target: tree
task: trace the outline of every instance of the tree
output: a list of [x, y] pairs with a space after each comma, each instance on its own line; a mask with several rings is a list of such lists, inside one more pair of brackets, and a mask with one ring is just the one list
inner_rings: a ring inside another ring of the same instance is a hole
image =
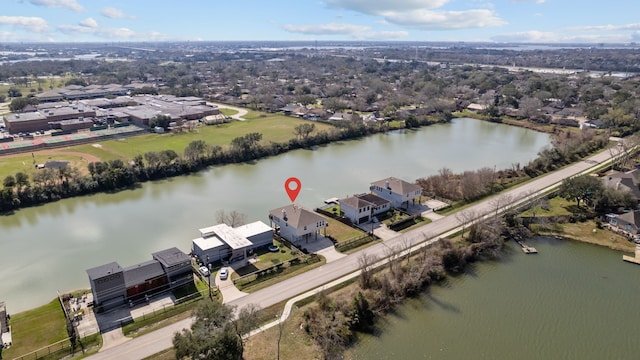
[[234, 210], [228, 213], [225, 212], [225, 210], [218, 210], [216, 213], [216, 223], [223, 223], [229, 226], [234, 227], [240, 226], [246, 224], [247, 219], [247, 215]]
[[151, 128], [158, 127], [156, 126], [161, 127], [165, 129], [168, 128], [170, 122], [171, 124], [171, 116], [167, 115], [159, 114], [161, 115], [157, 115], [149, 120], [149, 125]]
[[19, 98], [14, 98], [9, 105], [9, 109], [13, 112], [18, 112], [28, 105], [37, 105], [39, 102], [37, 98], [29, 98], [17, 97]]
[[583, 202], [588, 206], [594, 205], [594, 200], [602, 193], [604, 186], [598, 177], [587, 175], [579, 175], [563, 180], [563, 181], [559, 188], [559, 195], [564, 199], [577, 201], [577, 206], [580, 207], [580, 203]]
[[454, 214], [456, 218], [460, 223], [462, 227], [461, 234], [461, 238], [464, 238], [464, 235], [465, 227], [474, 220], [477, 218], [476, 214], [473, 210], [467, 209], [460, 211]]
[[202, 159], [207, 154], [209, 146], [202, 140], [196, 140], [191, 142], [190, 142], [184, 151], [184, 155], [187, 160], [193, 162], [199, 163]]
[[294, 134], [299, 137], [302, 141], [306, 140], [309, 135], [315, 130], [315, 124], [309, 123], [304, 123], [297, 125], [294, 129]]
[[14, 177], [15, 176], [9, 175], [3, 179], [3, 186], [6, 188], [12, 188], [16, 185], [16, 181]]
[[243, 336], [256, 327], [258, 322], [257, 313], [258, 308], [254, 305], [249, 305], [239, 311], [236, 317], [234, 317], [234, 308], [217, 302], [207, 301], [202, 301], [195, 311], [195, 319], [190, 329], [175, 333], [173, 343], [176, 353], [176, 359], [183, 359], [240, 360], [243, 356]]

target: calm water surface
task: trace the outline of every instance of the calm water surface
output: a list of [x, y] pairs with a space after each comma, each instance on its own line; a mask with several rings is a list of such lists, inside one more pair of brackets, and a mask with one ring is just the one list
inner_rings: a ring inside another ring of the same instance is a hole
[[222, 209], [246, 212], [249, 221], [261, 220], [268, 223], [268, 210], [287, 204], [289, 200], [283, 188], [284, 179], [296, 175], [302, 182], [303, 189], [297, 200], [298, 204], [311, 208], [321, 205], [324, 199], [345, 196], [368, 191], [369, 183], [392, 175], [409, 181], [434, 174], [444, 166], [459, 171], [486, 167], [506, 168], [517, 162], [525, 164], [550, 142], [548, 135], [519, 128], [467, 119], [457, 119], [451, 124], [431, 126], [414, 131], [401, 131], [376, 135], [359, 140], [332, 144], [312, 150], [299, 150], [253, 163], [211, 168], [196, 175], [143, 184], [139, 189], [70, 199], [19, 211], [12, 215], [0, 217], [0, 301], [6, 301], [9, 311], [15, 313], [47, 302], [56, 296], [56, 290], [65, 291], [89, 286], [85, 269], [114, 261], [125, 267], [149, 259], [152, 252], [175, 246], [186, 252], [190, 252], [191, 240], [199, 235], [197, 229], [215, 224], [215, 212]]
[[444, 286], [434, 286], [419, 299], [412, 300], [400, 307], [396, 313], [385, 318], [378, 335], [363, 337], [359, 344], [348, 354], [349, 359], [609, 359], [638, 359], [640, 322], [640, 312], [636, 310], [640, 292], [640, 266], [623, 262], [621, 253], [597, 246], [548, 238], [539, 238], [529, 242], [541, 252], [536, 255], [525, 255], [514, 246], [503, 261], [475, 264], [468, 274], [453, 278]]

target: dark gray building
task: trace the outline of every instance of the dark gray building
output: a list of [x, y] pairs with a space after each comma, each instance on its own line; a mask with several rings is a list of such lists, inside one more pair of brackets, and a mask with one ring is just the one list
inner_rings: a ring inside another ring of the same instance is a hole
[[153, 253], [152, 257], [160, 263], [164, 271], [167, 276], [170, 288], [174, 288], [191, 282], [193, 281], [193, 276], [191, 262], [191, 258], [183, 252], [175, 247]]
[[124, 272], [118, 263], [113, 262], [93, 268], [87, 270], [95, 305], [105, 308], [111, 308], [121, 305], [125, 303], [126, 292]]

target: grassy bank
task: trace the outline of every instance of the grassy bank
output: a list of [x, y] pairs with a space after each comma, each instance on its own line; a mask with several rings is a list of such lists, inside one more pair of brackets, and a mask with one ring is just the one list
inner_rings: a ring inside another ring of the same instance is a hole
[[39, 307], [12, 315], [10, 321], [13, 345], [10, 349], [4, 350], [2, 355], [6, 359], [12, 359], [46, 347], [51, 344], [58, 342], [67, 338], [66, 323], [63, 311], [57, 298], [47, 304]]

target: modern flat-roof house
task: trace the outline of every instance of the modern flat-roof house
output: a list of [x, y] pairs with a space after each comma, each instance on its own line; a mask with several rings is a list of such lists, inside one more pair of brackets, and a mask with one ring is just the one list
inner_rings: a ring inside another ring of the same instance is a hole
[[252, 223], [233, 228], [225, 224], [220, 224], [201, 229], [199, 230], [202, 237], [192, 240], [192, 253], [207, 265], [217, 261], [227, 261], [231, 262], [246, 259], [247, 251], [272, 244], [273, 234], [273, 229], [261, 221], [257, 221]]
[[170, 288], [174, 288], [186, 284], [190, 283], [193, 279], [191, 263], [191, 257], [175, 247], [152, 253], [153, 259], [158, 261], [161, 265], [164, 271], [167, 276]]
[[360, 194], [338, 200], [340, 206], [340, 210], [344, 213], [343, 215], [355, 224], [363, 224], [371, 221], [374, 216], [389, 211], [391, 208], [391, 202], [373, 194]]
[[170, 290], [193, 281], [190, 259], [188, 255], [174, 247], [153, 254], [153, 260], [146, 261], [123, 269], [116, 261], [86, 270], [89, 278], [95, 306], [99, 307], [104, 310], [116, 307], [126, 303], [138, 300], [166, 290]]
[[[303, 240], [307, 241], [311, 239], [317, 240], [317, 236], [319, 232], [327, 227], [327, 220], [320, 215], [312, 211], [303, 208], [297, 205], [293, 204], [271, 210], [269, 216], [271, 225], [279, 235], [293, 243], [298, 243]], [[327, 235], [325, 229], [323, 235]]]
[[392, 177], [388, 178], [371, 183], [370, 189], [372, 193], [386, 200], [390, 201], [392, 206], [396, 208], [408, 207], [410, 204], [414, 204], [419, 201], [422, 193], [422, 190], [420, 186]]

